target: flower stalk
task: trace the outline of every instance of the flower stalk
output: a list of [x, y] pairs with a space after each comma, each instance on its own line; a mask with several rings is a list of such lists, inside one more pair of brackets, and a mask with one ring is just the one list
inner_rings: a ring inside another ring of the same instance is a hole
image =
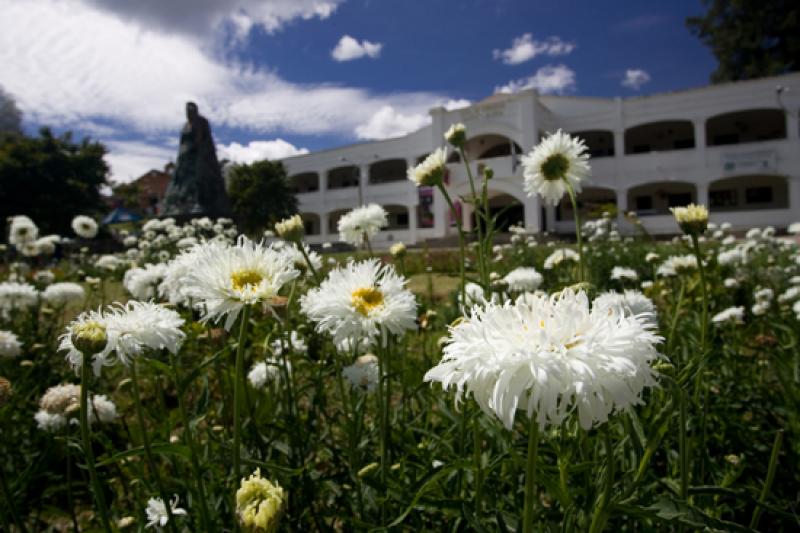
[[526, 470], [524, 500], [524, 504], [523, 533], [532, 533], [534, 520], [534, 503], [536, 499], [536, 465], [538, 453], [539, 437], [539, 426], [535, 416], [530, 416], [529, 423], [528, 440]]

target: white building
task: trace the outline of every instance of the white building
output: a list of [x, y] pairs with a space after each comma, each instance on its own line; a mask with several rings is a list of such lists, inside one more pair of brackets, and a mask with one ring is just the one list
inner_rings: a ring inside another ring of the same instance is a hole
[[[511, 95], [497, 94], [466, 108], [450, 111], [440, 107], [431, 110], [431, 125], [403, 137], [336, 148], [284, 159], [311, 244], [337, 240], [337, 218], [362, 203], [377, 202], [390, 212], [390, 225], [375, 241], [380, 246], [395, 241], [410, 243], [446, 237], [456, 230], [439, 190], [417, 189], [406, 177], [406, 170], [444, 142], [443, 134], [454, 122], [467, 125], [467, 151], [474, 173], [480, 164], [493, 168], [495, 177], [490, 181], [491, 210], [505, 209], [502, 222], [522, 224], [531, 232], [574, 233], [573, 210], [566, 200], [556, 207], [544, 207], [539, 198], [530, 198], [523, 192], [519, 155], [530, 150], [545, 133], [560, 129], [583, 138], [591, 151], [592, 176], [579, 196], [579, 208], [584, 216], [600, 212], [604, 203], [619, 206], [621, 230], [632, 229], [620, 213], [636, 210], [646, 228], [653, 233], [673, 233], [678, 230], [667, 208], [692, 202], [708, 205], [714, 222], [729, 221], [738, 229], [768, 225], [780, 228], [800, 219], [800, 139], [798, 133], [798, 110], [800, 106], [800, 73], [784, 76], [702, 87], [683, 91], [622, 99], [540, 95], [532, 89]], [[453, 198], [468, 194], [469, 186], [463, 164], [454, 157], [449, 167], [448, 189]], [[468, 205], [457, 209], [468, 229], [474, 222]], [[776, 86], [790, 87], [778, 101]]]

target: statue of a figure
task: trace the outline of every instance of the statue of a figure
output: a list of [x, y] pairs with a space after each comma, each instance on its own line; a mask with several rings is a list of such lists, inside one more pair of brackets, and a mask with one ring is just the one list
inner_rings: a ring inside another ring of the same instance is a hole
[[193, 102], [188, 102], [186, 106], [187, 122], [181, 131], [179, 152], [176, 166], [165, 196], [163, 214], [169, 216], [209, 216], [213, 217], [228, 216], [230, 212], [223, 179], [208, 121], [199, 114], [197, 105]]

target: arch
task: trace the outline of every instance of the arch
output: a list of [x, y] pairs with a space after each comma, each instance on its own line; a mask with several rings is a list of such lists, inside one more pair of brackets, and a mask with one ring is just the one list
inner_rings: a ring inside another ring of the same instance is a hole
[[786, 122], [784, 112], [778, 109], [751, 109], [724, 113], [711, 117], [705, 122], [706, 140], [708, 146], [715, 146], [756, 142], [786, 138]]
[[470, 159], [477, 160], [499, 157], [507, 157], [513, 154], [522, 154], [521, 146], [508, 136], [492, 133], [476, 135], [468, 139], [465, 144], [465, 149]]
[[638, 154], [656, 151], [664, 151], [695, 148], [694, 129], [692, 122], [685, 120], [671, 120], [646, 123], [625, 129], [625, 154]]
[[360, 169], [354, 165], [347, 165], [334, 168], [328, 171], [328, 181], [327, 186], [328, 190], [340, 189], [359, 186]]
[[300, 213], [300, 216], [303, 222], [304, 226], [304, 230], [306, 235], [319, 235], [321, 232], [321, 219], [320, 215], [315, 213], [308, 212], [306, 213]]
[[670, 214], [669, 207], [684, 206], [697, 201], [697, 193], [695, 185], [689, 182], [671, 181], [646, 183], [629, 189], [627, 193], [627, 209], [635, 212], [640, 216], [661, 215]]
[[[496, 225], [496, 229], [501, 232], [507, 232], [511, 226], [525, 226], [524, 205], [519, 199], [512, 195], [504, 192], [490, 189], [488, 195], [489, 212], [490, 216], [497, 216]], [[477, 227], [479, 221], [476, 213], [472, 213], [472, 227]]]
[[614, 135], [612, 131], [608, 130], [586, 130], [572, 133], [572, 135], [578, 137], [584, 141], [588, 149], [589, 155], [594, 158], [603, 157], [610, 157], [615, 155], [614, 146]]
[[397, 158], [383, 160], [372, 163], [369, 168], [369, 184], [379, 184], [399, 181], [403, 181], [407, 179], [407, 164], [405, 160]]
[[497, 135], [506, 137], [519, 144], [522, 142], [522, 131], [508, 124], [497, 121], [488, 120], [484, 119], [473, 121], [466, 121], [467, 133], [472, 138], [484, 135]]
[[391, 204], [383, 206], [387, 212], [388, 226], [383, 230], [400, 230], [409, 229], [409, 218], [410, 214], [407, 206]]
[[300, 173], [290, 176], [289, 181], [291, 190], [297, 194], [302, 193], [315, 192], [319, 190], [319, 174], [316, 172], [303, 172], [305, 173]]
[[709, 186], [709, 209], [715, 212], [772, 209], [784, 209], [789, 207], [789, 185], [787, 177], [775, 175], [744, 175], [719, 179], [711, 182]]
[[[616, 192], [612, 189], [603, 187], [586, 187], [576, 196], [576, 201], [581, 220], [582, 221], [589, 219], [600, 218], [604, 211], [608, 211], [617, 208]], [[566, 195], [557, 206], [555, 215], [557, 221], [574, 220], [574, 213], [571, 201]]]

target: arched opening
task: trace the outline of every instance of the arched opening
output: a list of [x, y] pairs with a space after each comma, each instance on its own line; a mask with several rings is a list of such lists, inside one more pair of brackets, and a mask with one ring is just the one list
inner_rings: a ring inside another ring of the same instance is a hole
[[588, 130], [584, 131], [574, 132], [572, 135], [582, 139], [586, 145], [590, 156], [594, 158], [615, 156], [613, 132], [605, 130]]
[[297, 194], [302, 193], [314, 192], [319, 190], [319, 175], [315, 172], [307, 172], [305, 173], [295, 174], [289, 178], [290, 187], [293, 192]]
[[665, 151], [694, 148], [695, 144], [693, 124], [689, 121], [660, 121], [641, 125], [629, 128], [625, 131], [625, 154], [638, 154], [656, 151]]
[[[489, 200], [489, 215], [498, 217], [495, 224], [497, 231], [502, 232], [507, 232], [511, 226], [525, 226], [524, 207], [522, 202], [510, 194], [488, 190]], [[477, 215], [477, 213], [472, 213], [472, 227], [477, 229], [477, 225], [482, 222]]]
[[333, 211], [328, 214], [329, 232], [333, 234], [338, 232], [338, 222], [340, 218], [350, 211], [350, 209], [342, 209]]
[[788, 199], [789, 195], [788, 179], [782, 176], [760, 175], [748, 175], [720, 179], [711, 183], [709, 187], [709, 206], [712, 211], [734, 211], [768, 209], [784, 209], [789, 207]]
[[319, 235], [321, 231], [321, 219], [319, 215], [314, 213], [301, 213], [300, 216], [303, 222], [305, 234], [308, 235]]
[[505, 157], [515, 154], [522, 154], [522, 150], [518, 144], [506, 136], [494, 134], [483, 134], [469, 139], [465, 144], [465, 149], [470, 159], [477, 160], [487, 159], [499, 157]]
[[714, 146], [755, 142], [786, 138], [786, 123], [783, 111], [776, 109], [755, 109], [726, 113], [709, 118], [705, 123], [707, 145]]
[[359, 180], [360, 172], [358, 167], [353, 165], [346, 166], [338, 167], [328, 171], [328, 190], [340, 189], [359, 186]]
[[662, 215], [670, 214], [670, 208], [687, 205], [696, 201], [697, 196], [695, 184], [685, 182], [670, 182], [649, 183], [631, 188], [627, 194], [627, 208], [636, 212], [639, 216]]
[[[616, 209], [616, 194], [614, 190], [600, 187], [586, 187], [576, 196], [576, 201], [581, 220], [595, 219], [601, 217], [605, 211], [612, 211]], [[566, 195], [557, 206], [555, 215], [557, 221], [569, 221], [574, 220], [574, 212], [572, 204]]]
[[405, 159], [390, 159], [376, 162], [370, 165], [369, 172], [369, 184], [378, 184], [391, 182], [402, 181], [407, 178], [407, 165]]
[[401, 230], [409, 228], [409, 211], [406, 206], [398, 205], [387, 205], [383, 207], [387, 212], [387, 216], [388, 224], [385, 230]]

